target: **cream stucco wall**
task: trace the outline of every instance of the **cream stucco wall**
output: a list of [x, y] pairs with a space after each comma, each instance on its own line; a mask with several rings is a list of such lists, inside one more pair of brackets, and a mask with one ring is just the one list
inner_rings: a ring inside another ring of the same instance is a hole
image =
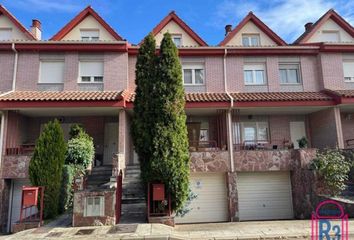
[[30, 38], [27, 36], [20, 30], [4, 15], [0, 15], [0, 28], [11, 28], [12, 30], [12, 39], [10, 40], [27, 40]]
[[157, 45], [160, 45], [164, 33], [168, 32], [171, 34], [181, 34], [182, 36], [182, 45], [185, 46], [200, 46], [195, 40], [174, 21], [172, 20], [158, 33], [156, 34], [155, 39], [157, 43]]
[[344, 30], [336, 23], [331, 19], [328, 19], [313, 35], [309, 38], [307, 42], [323, 42], [322, 35], [322, 31], [338, 31], [339, 33], [340, 38], [340, 42], [354, 42], [354, 39]]
[[89, 15], [69, 32], [68, 34], [64, 36], [63, 40], [81, 40], [81, 36], [80, 31], [82, 29], [98, 29], [99, 31], [99, 36], [100, 40], [115, 40], [115, 38], [98, 22], [95, 18], [90, 15]]
[[244, 25], [241, 29], [226, 45], [231, 46], [229, 45], [242, 46], [242, 34], [259, 34], [260, 38], [260, 45], [263, 46], [276, 46], [277, 44], [271, 39], [261, 30], [252, 22], [250, 21]]

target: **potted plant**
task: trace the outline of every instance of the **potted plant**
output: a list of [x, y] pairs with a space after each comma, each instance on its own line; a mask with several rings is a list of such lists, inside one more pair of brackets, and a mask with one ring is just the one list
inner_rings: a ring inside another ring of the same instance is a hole
[[308, 142], [308, 141], [306, 137], [302, 137], [302, 138], [297, 140], [299, 147], [300, 148], [307, 148]]

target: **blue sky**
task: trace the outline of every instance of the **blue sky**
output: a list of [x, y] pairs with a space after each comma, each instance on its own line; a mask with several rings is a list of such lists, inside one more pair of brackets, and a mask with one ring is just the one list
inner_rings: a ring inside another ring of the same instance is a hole
[[292, 42], [302, 33], [306, 22], [315, 21], [329, 9], [333, 8], [354, 26], [354, 0], [338, 0], [334, 1], [324, 0], [294, 0], [290, 1], [278, 0], [243, 1], [239, 0], [177, 0], [106, 0], [0, 0], [2, 4], [16, 16], [26, 27], [30, 27], [32, 18], [38, 18], [42, 23], [43, 39], [49, 39], [77, 14], [88, 5], [92, 6], [120, 35], [132, 43], [137, 43], [161, 21], [171, 10], [175, 10], [179, 16], [209, 44], [214, 45], [218, 44], [224, 37], [224, 25], [229, 24], [236, 25], [249, 11], [253, 12], [287, 42]]

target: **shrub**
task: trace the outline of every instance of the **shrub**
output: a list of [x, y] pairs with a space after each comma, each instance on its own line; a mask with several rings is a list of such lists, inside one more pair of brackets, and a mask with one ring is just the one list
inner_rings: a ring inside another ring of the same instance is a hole
[[29, 166], [29, 175], [32, 186], [45, 186], [44, 203], [44, 218], [50, 218], [54, 217], [58, 214], [60, 189], [62, 177], [62, 171], [65, 159], [66, 145], [61, 127], [57, 119], [46, 124], [36, 143], [35, 149]]
[[323, 178], [325, 184], [328, 188], [329, 192], [333, 195], [337, 195], [346, 188], [345, 182], [348, 178], [348, 174], [350, 170], [351, 164], [349, 161], [347, 161], [341, 151], [337, 149], [326, 149], [321, 152], [318, 152], [315, 158], [312, 163], [312, 168], [318, 171], [319, 175]]
[[176, 216], [184, 217], [184, 216], [193, 209], [190, 207], [191, 202], [199, 196], [196, 194], [189, 188], [188, 196], [186, 201], [182, 207], [176, 211]]
[[308, 144], [308, 141], [306, 137], [302, 137], [302, 138], [297, 140], [299, 147], [300, 148], [306, 148]]
[[76, 136], [77, 137], [71, 138], [68, 142], [68, 147], [67, 151], [66, 164], [82, 165], [85, 169], [89, 166], [92, 161], [94, 157], [95, 151], [92, 137], [91, 137], [87, 134], [83, 132]]
[[82, 133], [86, 133], [85, 132], [82, 125], [80, 124], [72, 124], [70, 128], [69, 134], [70, 138], [70, 139], [74, 138], [78, 136]]
[[59, 209], [61, 213], [62, 213], [72, 208], [73, 198], [73, 192], [74, 194], [73, 187], [73, 183], [76, 171], [76, 167], [73, 165], [64, 165], [63, 169], [60, 196], [60, 205]]

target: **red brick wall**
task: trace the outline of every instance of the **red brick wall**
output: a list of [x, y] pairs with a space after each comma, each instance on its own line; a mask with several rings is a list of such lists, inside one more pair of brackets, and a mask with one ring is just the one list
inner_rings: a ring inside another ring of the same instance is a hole
[[9, 52], [2, 52], [0, 56], [0, 91], [3, 92], [8, 91], [12, 89], [13, 72], [14, 64], [14, 54]]
[[320, 83], [318, 66], [319, 66], [317, 58], [314, 56], [302, 56], [300, 59], [301, 64], [300, 69], [301, 67], [301, 77], [304, 91], [319, 91], [321, 88], [321, 83]]
[[345, 86], [344, 83], [343, 64], [342, 55], [339, 53], [321, 53], [319, 57], [319, 58], [321, 62], [321, 76], [323, 81], [324, 87], [324, 88], [337, 90], [344, 89]]
[[127, 88], [128, 86], [128, 54], [126, 53], [105, 53], [104, 60], [105, 61], [104, 66], [104, 90], [107, 91], [122, 90]]
[[20, 53], [18, 57], [18, 67], [16, 85], [16, 90], [37, 90], [37, 84], [39, 77], [39, 67], [40, 63], [39, 58], [39, 54], [37, 53], [31, 53], [25, 52], [27, 53]]
[[223, 65], [223, 58], [221, 57], [206, 57], [205, 59], [205, 63], [206, 83], [206, 91], [209, 92], [224, 92], [225, 90], [224, 86]]
[[128, 79], [129, 77], [128, 89], [132, 91], [133, 90], [134, 90], [136, 86], [135, 85], [135, 70], [136, 60], [136, 56], [129, 56], [128, 61]]
[[64, 90], [67, 91], [76, 91], [78, 90], [78, 86], [77, 81], [78, 83], [79, 67], [79, 56], [77, 52], [67, 52], [65, 56], [65, 60], [64, 79]]

